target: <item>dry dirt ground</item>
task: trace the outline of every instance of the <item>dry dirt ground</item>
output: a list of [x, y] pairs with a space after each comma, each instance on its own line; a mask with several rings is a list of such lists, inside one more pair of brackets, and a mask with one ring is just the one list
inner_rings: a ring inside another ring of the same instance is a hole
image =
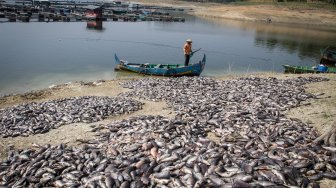
[[[5, 138], [0, 138], [0, 159], [6, 157], [8, 149], [12, 148], [19, 149], [29, 148], [36, 144], [44, 145], [47, 144], [56, 145], [62, 143], [66, 143], [70, 145], [76, 145], [80, 144], [77, 139], [87, 140], [95, 137], [95, 133], [91, 131], [91, 125], [96, 125], [108, 123], [115, 120], [119, 120], [138, 115], [161, 115], [169, 117], [174, 117], [174, 112], [169, 108], [165, 102], [156, 102], [141, 100], [144, 104], [143, 109], [133, 113], [109, 118], [103, 121], [89, 124], [81, 123], [65, 125], [57, 129], [52, 130], [45, 134], [38, 135], [34, 135], [27, 137]], [[318, 99], [307, 101], [299, 107], [289, 110], [286, 114], [290, 117], [297, 118], [310, 125], [316, 128], [320, 134], [321, 134], [332, 125], [332, 122], [336, 120], [336, 74], [331, 74], [327, 75], [317, 75], [327, 77], [330, 81], [308, 84], [304, 86], [307, 92], [319, 95]], [[108, 81], [97, 84], [82, 84], [78, 83], [61, 85], [54, 88], [0, 98], [0, 109], [22, 103], [46, 101], [48, 100], [67, 97], [84, 96], [116, 96], [120, 93], [128, 91], [120, 86], [118, 80], [113, 81]], [[271, 77], [275, 77], [279, 79], [287, 79], [302, 76], [318, 76], [316, 75], [306, 74], [302, 75], [273, 73], [264, 73], [262, 74], [233, 76], [227, 75], [216, 79], [227, 80], [242, 77], [252, 76], [266, 78]], [[324, 180], [320, 182], [322, 188], [335, 188], [336, 181], [328, 180]]]
[[302, 25], [319, 26], [323, 26], [336, 27], [336, 9], [330, 9], [314, 8], [303, 6], [287, 6], [267, 4], [251, 5], [218, 4], [214, 3], [205, 3], [189, 2], [173, 0], [138, 0], [138, 2], [145, 4], [179, 7], [185, 8], [191, 14], [202, 17], [213, 18], [218, 18], [262, 22], [266, 22], [269, 17], [272, 23], [298, 24]]
[[199, 9], [195, 9], [194, 14], [199, 16], [221, 18], [228, 19], [232, 19], [252, 21], [265, 22], [269, 19], [271, 20], [271, 23], [277, 23], [296, 24], [316, 26], [327, 26], [336, 27], [336, 18], [335, 20], [336, 13], [335, 11], [327, 10], [322, 11], [317, 9], [296, 9], [285, 7], [280, 7], [272, 5], [234, 6], [229, 6], [211, 6], [207, 8]]

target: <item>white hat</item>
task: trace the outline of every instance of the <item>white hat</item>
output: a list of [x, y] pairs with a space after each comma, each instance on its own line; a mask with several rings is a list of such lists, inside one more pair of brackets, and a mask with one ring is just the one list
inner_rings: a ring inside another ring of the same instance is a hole
[[187, 39], [186, 42], [192, 42], [192, 40], [191, 39]]

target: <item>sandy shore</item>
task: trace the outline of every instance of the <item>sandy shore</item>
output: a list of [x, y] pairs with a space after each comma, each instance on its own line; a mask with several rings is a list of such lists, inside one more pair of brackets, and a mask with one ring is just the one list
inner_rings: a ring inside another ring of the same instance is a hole
[[239, 20], [257, 22], [262, 22], [266, 23], [269, 19], [272, 23], [293, 24], [297, 25], [318, 27], [322, 26], [327, 27], [336, 28], [336, 9], [315, 8], [313, 7], [295, 4], [291, 5], [278, 3], [278, 4], [254, 4], [249, 5], [227, 4], [205, 3], [190, 2], [171, 0], [158, 0], [139, 0], [138, 2], [145, 4], [165, 6], [179, 7], [184, 8], [189, 11], [189, 13], [200, 17], [211, 18], [219, 18], [231, 20]]
[[[81, 123], [66, 125], [42, 135], [33, 135], [26, 137], [4, 138], [0, 138], [0, 158], [5, 158], [9, 149], [23, 149], [32, 147], [34, 143], [42, 145], [48, 144], [57, 145], [61, 143], [66, 143], [70, 145], [75, 145], [82, 144], [77, 140], [88, 140], [95, 137], [95, 133], [91, 132], [92, 126], [102, 124], [116, 120], [124, 119], [138, 115], [161, 115], [169, 117], [173, 117], [174, 113], [165, 102], [156, 102], [141, 100], [144, 104], [143, 109], [132, 114], [118, 116], [109, 118], [99, 122], [87, 124]], [[330, 75], [317, 75], [329, 78], [330, 80], [326, 82], [322, 82], [305, 85], [306, 91], [319, 96], [319, 98], [307, 101], [299, 107], [292, 109], [286, 113], [289, 117], [297, 118], [308, 124], [313, 126], [322, 134], [328, 127], [332, 126], [332, 122], [336, 120], [336, 74]], [[121, 87], [118, 80], [113, 80], [95, 84], [91, 83], [87, 84], [82, 84], [78, 83], [62, 85], [47, 89], [28, 93], [9, 96], [0, 98], [0, 108], [3, 108], [23, 103], [46, 101], [52, 99], [80, 96], [115, 96], [128, 90]], [[263, 78], [271, 77], [275, 77], [279, 79], [287, 79], [302, 76], [317, 76], [309, 74], [301, 75], [271, 73], [262, 73], [264, 74], [233, 76], [224, 76], [215, 79], [228, 80], [242, 77], [255, 76]], [[336, 181], [328, 180], [323, 180], [320, 186], [326, 188], [335, 187]]]

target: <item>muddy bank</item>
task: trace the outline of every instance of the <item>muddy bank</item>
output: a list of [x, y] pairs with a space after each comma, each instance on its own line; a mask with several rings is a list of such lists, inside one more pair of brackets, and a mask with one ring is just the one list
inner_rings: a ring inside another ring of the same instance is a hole
[[279, 24], [299, 25], [304, 26], [318, 27], [322, 26], [336, 29], [336, 22], [334, 18], [336, 14], [336, 12], [331, 10], [313, 9], [296, 9], [278, 6], [268, 5], [244, 6], [222, 6], [212, 6], [205, 8], [197, 8], [192, 14], [203, 17], [216, 18], [250, 21], [255, 22], [262, 22], [270, 24], [274, 23]]
[[139, 2], [147, 4], [178, 7], [182, 7], [189, 11], [189, 13], [200, 17], [211, 18], [217, 18], [229, 20], [236, 20], [258, 22], [284, 24], [318, 27], [322, 26], [325, 27], [329, 27], [335, 29], [336, 27], [336, 20], [334, 19], [336, 14], [336, 9], [331, 9], [315, 8], [295, 5], [291, 6], [292, 5], [285, 6], [280, 4], [272, 5], [267, 4], [253, 5], [242, 5], [226, 4], [206, 3], [202, 3], [179, 1], [174, 0], [162, 1], [144, 0], [140, 0]]

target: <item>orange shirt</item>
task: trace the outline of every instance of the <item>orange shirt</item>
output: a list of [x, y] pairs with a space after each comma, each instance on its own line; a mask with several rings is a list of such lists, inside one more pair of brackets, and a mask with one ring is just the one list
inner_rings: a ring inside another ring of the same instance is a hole
[[192, 50], [192, 44], [186, 43], [185, 42], [184, 49], [184, 54], [186, 55], [190, 55], [190, 54]]

